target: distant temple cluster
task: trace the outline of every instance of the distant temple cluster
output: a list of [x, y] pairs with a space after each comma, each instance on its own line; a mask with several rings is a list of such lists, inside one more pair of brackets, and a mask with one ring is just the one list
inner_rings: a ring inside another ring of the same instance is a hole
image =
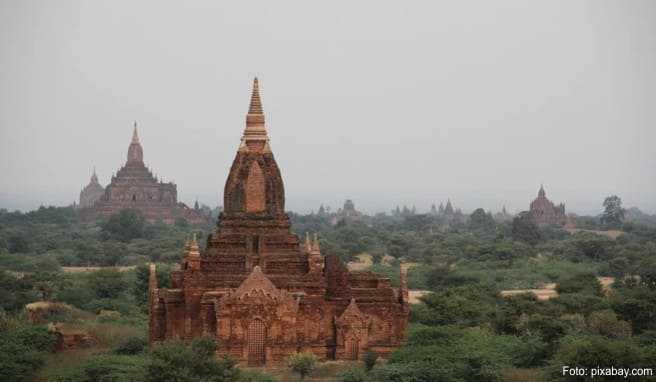
[[567, 217], [565, 213], [565, 205], [562, 203], [557, 206], [547, 198], [543, 185], [539, 189], [537, 198], [530, 203], [529, 213], [533, 222], [539, 225], [565, 225], [567, 222]]
[[150, 223], [160, 221], [171, 225], [179, 218], [185, 219], [189, 224], [201, 224], [206, 223], [207, 219], [198, 208], [192, 209], [177, 201], [177, 186], [171, 182], [166, 183], [157, 179], [145, 165], [143, 161], [143, 149], [140, 143], [135, 123], [132, 140], [128, 148], [127, 161], [111, 179], [110, 183], [104, 190], [98, 181], [95, 168], [89, 184], [80, 193], [80, 205], [82, 217], [89, 220], [99, 217], [107, 217], [118, 212], [123, 209], [138, 209]]
[[[347, 199], [344, 203], [343, 207], [338, 209], [337, 213], [333, 214], [330, 221], [331, 225], [336, 225], [340, 222], [348, 223], [352, 223], [362, 221], [364, 214], [356, 209], [354, 203], [351, 199]], [[321, 214], [322, 205], [319, 212]]]
[[[323, 359], [359, 360], [370, 350], [384, 356], [403, 343], [409, 316], [407, 280], [404, 270], [400, 276], [400, 288], [393, 288], [389, 279], [370, 272], [352, 272], [334, 256], [323, 256], [317, 236], [312, 239], [307, 235], [303, 244], [290, 230], [291, 222], [285, 211], [285, 197], [282, 177], [269, 143], [257, 80], [255, 79], [244, 132], [225, 185], [224, 196], [224, 211], [220, 214], [216, 231], [208, 237], [203, 251], [193, 237], [184, 248], [181, 269], [170, 273], [171, 288], [159, 288], [155, 266], [151, 266], [149, 284], [149, 343], [177, 338], [188, 339], [204, 336], [220, 342], [219, 355], [230, 355], [244, 364], [252, 366], [280, 364], [290, 355], [300, 351], [310, 352]], [[341, 212], [345, 216], [358, 216], [351, 201]]]
[[[433, 216], [444, 216], [448, 217], [450, 216], [454, 216], [458, 214], [462, 214], [462, 211], [454, 209], [450, 199], [447, 199], [446, 206], [442, 203], [436, 208], [435, 204], [432, 204], [429, 214]], [[414, 211], [414, 206], [413, 209]]]

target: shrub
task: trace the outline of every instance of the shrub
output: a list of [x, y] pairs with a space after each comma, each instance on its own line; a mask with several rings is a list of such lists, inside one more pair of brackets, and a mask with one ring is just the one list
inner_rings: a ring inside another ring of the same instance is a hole
[[33, 373], [43, 366], [45, 353], [52, 350], [55, 342], [55, 336], [42, 326], [16, 326], [8, 325], [0, 333], [0, 366], [0, 380], [5, 381], [21, 381], [31, 379]]
[[150, 362], [147, 366], [145, 380], [154, 382], [177, 381], [190, 381], [232, 382], [238, 380], [240, 374], [235, 361], [229, 358], [215, 359], [216, 344], [212, 339], [202, 338], [193, 341], [189, 347], [182, 342], [176, 341], [165, 343], [158, 346], [151, 352]]
[[569, 293], [584, 293], [598, 296], [602, 296], [602, 289], [601, 285], [594, 274], [590, 273], [581, 273], [564, 279], [558, 284], [556, 289], [558, 293], [562, 294]]
[[48, 380], [55, 382], [94, 382], [98, 381], [125, 382], [143, 381], [147, 360], [145, 357], [120, 355], [110, 355], [104, 354], [95, 356], [85, 361], [78, 367], [71, 369], [66, 369], [54, 375], [49, 376]]
[[101, 355], [92, 358], [83, 365], [82, 369], [87, 382], [95, 381], [130, 382], [143, 379], [145, 368], [145, 362], [143, 358], [123, 355]]
[[133, 355], [141, 353], [146, 348], [147, 342], [144, 338], [140, 337], [129, 337], [114, 347], [113, 352], [114, 354], [123, 355]]
[[292, 370], [300, 375], [300, 379], [303, 380], [307, 375], [313, 371], [315, 367], [317, 362], [317, 358], [314, 354], [308, 353], [298, 353], [289, 357], [288, 362], [288, 367]]
[[338, 381], [343, 382], [365, 382], [367, 377], [366, 373], [363, 369], [359, 368], [353, 368], [345, 371], [337, 375]]

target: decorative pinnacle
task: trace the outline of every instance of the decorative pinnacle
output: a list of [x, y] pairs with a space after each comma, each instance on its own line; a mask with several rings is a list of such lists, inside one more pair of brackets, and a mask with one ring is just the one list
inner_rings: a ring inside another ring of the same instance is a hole
[[134, 127], [133, 132], [132, 143], [140, 143], [137, 131], [137, 122], [135, 121], [133, 125]]
[[248, 114], [263, 114], [263, 110], [259, 92], [259, 83], [257, 77], [255, 77], [253, 83], [252, 93], [249, 108]]
[[200, 256], [199, 247], [196, 238], [196, 234], [194, 233], [191, 240], [189, 247], [189, 251], [188, 253], [190, 257], [198, 257]]
[[306, 232], [305, 245], [306, 252], [310, 252], [312, 247], [311, 244], [309, 232]]
[[315, 233], [314, 236], [314, 240], [312, 244], [312, 252], [315, 253], [320, 253], [320, 249], [318, 237], [317, 233]]
[[262, 105], [259, 90], [259, 83], [257, 78], [254, 78], [249, 110], [246, 116], [246, 127], [243, 136], [243, 141], [240, 147], [239, 151], [243, 152], [252, 150], [258, 152], [270, 152], [270, 148], [267, 144], [268, 138], [265, 126], [265, 117], [263, 113]]
[[93, 166], [93, 170], [91, 178], [91, 182], [97, 183], [98, 182], [98, 178], [97, 177], [95, 165]]

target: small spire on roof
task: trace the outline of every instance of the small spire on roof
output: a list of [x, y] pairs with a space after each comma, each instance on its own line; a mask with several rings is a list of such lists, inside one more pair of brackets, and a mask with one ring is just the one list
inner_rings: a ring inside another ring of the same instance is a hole
[[270, 147], [265, 143], [268, 139], [267, 133], [265, 127], [265, 117], [263, 113], [262, 105], [259, 90], [259, 83], [256, 77], [253, 82], [253, 86], [249, 108], [246, 118], [246, 127], [243, 134], [243, 139], [239, 151], [254, 150], [258, 152], [261, 152], [265, 150], [270, 151]]
[[137, 122], [135, 121], [133, 125], [134, 127], [133, 132], [132, 143], [140, 143], [139, 140], [137, 129]]
[[308, 254], [310, 252], [312, 248], [310, 238], [309, 232], [306, 232], [305, 245], [305, 250]]
[[318, 237], [317, 233], [315, 233], [314, 236], [314, 240], [312, 244], [312, 252], [315, 253], [320, 253], [320, 249]]

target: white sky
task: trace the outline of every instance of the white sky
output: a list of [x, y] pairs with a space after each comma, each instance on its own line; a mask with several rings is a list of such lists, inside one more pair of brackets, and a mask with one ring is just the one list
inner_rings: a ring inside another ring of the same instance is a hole
[[497, 210], [505, 203], [512, 212], [527, 209], [542, 181], [552, 201], [566, 203], [568, 211], [597, 213], [605, 195], [620, 194], [626, 205], [656, 212], [656, 153], [652, 147], [656, 137], [656, 1], [415, 1], [245, 2], [201, 1], [54, 1], [0, 0], [0, 207], [27, 209], [43, 204], [67, 205], [77, 198], [95, 163], [102, 185], [124, 163], [133, 121], [138, 120], [145, 159], [158, 175], [177, 183], [180, 200], [190, 204], [197, 196], [204, 204], [217, 205], [244, 126], [252, 76], [259, 75], [271, 143], [286, 184], [288, 209], [305, 212], [323, 203], [335, 208], [350, 197], [359, 209], [369, 212], [388, 210], [397, 204], [415, 205], [421, 211], [449, 197], [466, 212], [478, 207]]

